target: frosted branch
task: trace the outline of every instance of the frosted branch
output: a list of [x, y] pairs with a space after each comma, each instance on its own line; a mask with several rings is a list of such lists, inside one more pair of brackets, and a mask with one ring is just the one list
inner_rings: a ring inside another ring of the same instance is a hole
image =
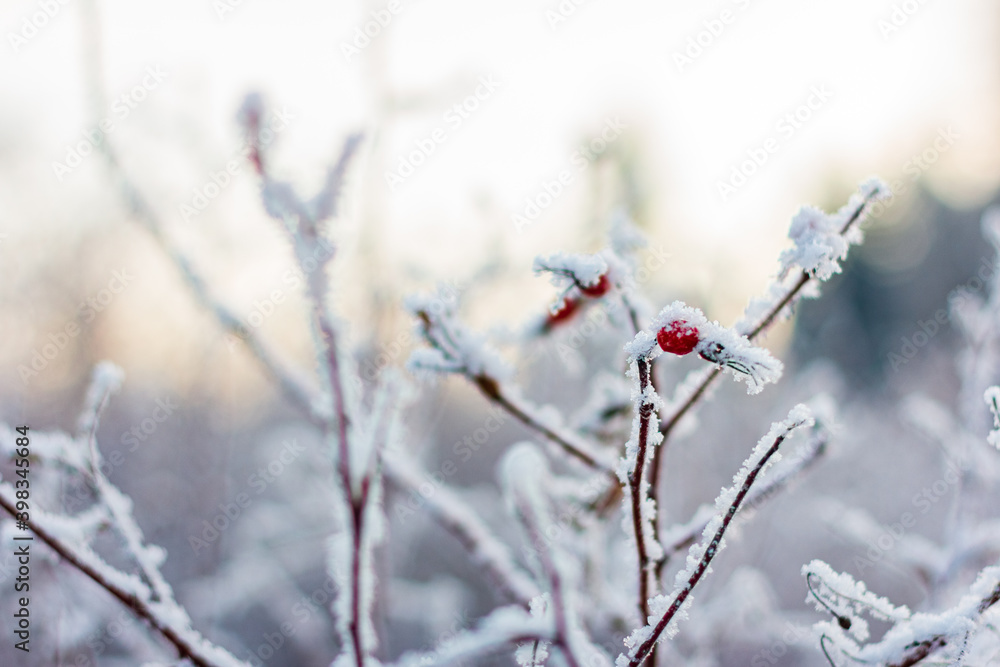
[[649, 624], [633, 632], [625, 641], [630, 651], [619, 656], [616, 662], [617, 667], [639, 667], [665, 632], [669, 636], [676, 634], [680, 619], [686, 615], [686, 609], [691, 603], [691, 594], [709, 568], [712, 560], [725, 546], [724, 535], [754, 482], [775, 456], [780, 445], [793, 430], [813, 422], [807, 407], [798, 404], [784, 420], [773, 424], [768, 434], [761, 439], [734, 478], [732, 486], [723, 489], [716, 501], [717, 513], [704, 529], [701, 542], [691, 547], [688, 554], [686, 566], [676, 574], [674, 590], [669, 596], [658, 596], [649, 602], [652, 613]]

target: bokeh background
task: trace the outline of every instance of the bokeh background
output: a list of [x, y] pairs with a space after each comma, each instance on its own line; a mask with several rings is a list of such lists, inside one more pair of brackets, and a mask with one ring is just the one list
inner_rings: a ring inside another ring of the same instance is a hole
[[[674, 447], [667, 465], [687, 472], [665, 495], [678, 520], [714, 494], [772, 418], [820, 388], [840, 398], [845, 415], [838, 446], [812, 478], [805, 498], [775, 499], [712, 581], [719, 591], [742, 562], [771, 575], [776, 605], [808, 619], [798, 567], [813, 557], [850, 559], [857, 547], [821, 519], [829, 499], [862, 506], [887, 524], [909, 505], [913, 492], [941, 475], [936, 448], [905, 427], [892, 406], [917, 386], [952, 407], [958, 390], [952, 355], [960, 339], [949, 320], [903, 365], [890, 360], [955, 291], [969, 282], [994, 253], [979, 231], [980, 212], [995, 198], [1000, 176], [1000, 8], [990, 2], [728, 0], [709, 3], [394, 0], [390, 3], [235, 0], [180, 0], [170, 3], [7, 0], [0, 8], [0, 271], [0, 418], [40, 429], [72, 428], [92, 365], [107, 358], [124, 367], [127, 380], [102, 425], [102, 451], [124, 455], [110, 478], [133, 496], [148, 538], [171, 552], [165, 570], [200, 627], [242, 656], [254, 651], [303, 597], [322, 590], [328, 471], [317, 436], [290, 410], [241, 345], [199, 308], [160, 246], [133, 218], [89, 137], [106, 135], [126, 171], [163, 218], [170, 241], [191, 255], [213, 291], [305, 373], [313, 366], [303, 300], [287, 279], [292, 255], [262, 207], [235, 115], [248, 92], [260, 92], [280, 119], [271, 150], [275, 171], [308, 192], [316, 188], [348, 133], [363, 132], [362, 150], [349, 173], [341, 215], [333, 228], [336, 306], [367, 383], [386, 367], [403, 367], [414, 340], [402, 299], [444, 281], [463, 295], [462, 315], [476, 328], [503, 334], [545, 311], [555, 291], [529, 269], [536, 254], [598, 251], [616, 210], [631, 215], [665, 263], [642, 287], [655, 306], [681, 297], [726, 324], [775, 274], [791, 216], [803, 202], [834, 210], [871, 173], [891, 183], [894, 197], [866, 227], [868, 241], [818, 300], [769, 335], [767, 343], [791, 368], [783, 385], [753, 401], [726, 385], [714, 402], [702, 436]], [[392, 525], [409, 550], [385, 553], [387, 658], [469, 626], [490, 607], [490, 598], [458, 547], [423, 517]], [[75, 600], [103, 594], [64, 568], [51, 564], [38, 654], [22, 664], [69, 664], [79, 654], [101, 664], [134, 664], [128, 654], [169, 655], [134, 624], [112, 637], [108, 629], [120, 612], [110, 600], [95, 626], [73, 616]], [[458, 382], [426, 386], [410, 418], [412, 446], [431, 466], [486, 417], [486, 406]], [[565, 407], [580, 404], [586, 379], [600, 370], [620, 371], [614, 354], [621, 342], [613, 333], [588, 341], [573, 364], [544, 347], [520, 371], [533, 396]], [[194, 552], [188, 538], [291, 440], [310, 445], [266, 489], [241, 521], [206, 550]], [[267, 664], [321, 665], [335, 655], [328, 613], [320, 603]], [[525, 433], [511, 424], [455, 481], [484, 508], [496, 494], [492, 463]], [[888, 558], [865, 576], [883, 592], [918, 607], [924, 594]], [[744, 637], [719, 644], [717, 664], [744, 664], [757, 648]], [[945, 524], [943, 503], [918, 528], [932, 536]], [[163, 404], [175, 406], [152, 430], [142, 427]], [[32, 358], [54, 342], [60, 350], [33, 369]], [[785, 664], [821, 664], [804, 648]], [[23, 660], [2, 645], [1, 660]]]

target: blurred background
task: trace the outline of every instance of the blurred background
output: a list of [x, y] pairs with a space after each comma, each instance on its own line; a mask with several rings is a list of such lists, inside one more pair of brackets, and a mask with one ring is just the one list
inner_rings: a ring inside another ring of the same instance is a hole
[[[1, 5], [0, 136], [0, 418], [42, 430], [72, 428], [92, 365], [107, 358], [126, 369], [126, 385], [102, 424], [102, 451], [123, 453], [110, 478], [132, 496], [148, 538], [170, 551], [165, 571], [201, 628], [243, 657], [254, 651], [302, 598], [324, 591], [323, 557], [329, 484], [319, 438], [284, 402], [241, 344], [199, 307], [160, 245], [132, 216], [94, 142], [111, 142], [125, 171], [164, 221], [165, 237], [191, 257], [212, 292], [307, 375], [314, 364], [302, 296], [289, 278], [293, 259], [282, 235], [263, 211], [236, 115], [246, 94], [258, 91], [269, 104], [273, 170], [308, 194], [317, 188], [348, 133], [365, 135], [333, 231], [335, 304], [367, 385], [387, 366], [402, 367], [415, 341], [402, 299], [444, 281], [462, 296], [462, 315], [474, 328], [503, 334], [545, 311], [556, 291], [530, 270], [536, 254], [599, 251], [615, 211], [631, 215], [650, 242], [640, 261], [664, 257], [641, 287], [655, 307], [680, 297], [727, 325], [773, 278], [792, 214], [805, 202], [835, 211], [869, 174], [889, 182], [894, 196], [866, 226], [867, 241], [825, 291], [765, 342], [791, 369], [781, 386], [752, 401], [727, 383], [710, 409], [705, 447], [673, 449], [667, 465], [693, 471], [666, 495], [678, 520], [712, 497], [768, 423], [817, 388], [837, 395], [845, 413], [840, 445], [808, 493], [864, 507], [891, 522], [924, 482], [939, 478], [937, 449], [914, 434], [887, 407], [917, 385], [951, 407], [959, 390], [952, 357], [959, 337], [947, 312], [957, 293], [987, 296], [983, 267], [995, 267], [994, 249], [980, 235], [979, 214], [995, 198], [1000, 174], [1000, 7], [990, 2], [728, 0], [709, 3], [589, 0], [483, 3], [412, 0], [367, 3], [245, 0], [182, 0], [158, 4], [84, 0], [9, 0]], [[421, 517], [395, 527], [414, 551], [384, 555], [399, 582], [386, 599], [389, 658], [470, 625], [490, 607], [490, 597], [456, 545]], [[761, 511], [762, 533], [751, 533], [714, 580], [719, 587], [746, 561], [774, 576], [776, 606], [805, 613], [799, 566], [813, 557], [854, 553], [808, 502], [780, 499]], [[80, 654], [99, 664], [130, 664], [129, 651], [164, 656], [162, 646], [107, 629], [120, 612], [110, 600], [98, 625], [78, 625], [72, 600], [101, 593], [53, 565], [49, 641], [32, 664], [68, 664]], [[456, 381], [426, 387], [412, 418], [413, 448], [432, 466], [487, 415], [485, 404]], [[544, 347], [520, 373], [535, 398], [571, 408], [586, 396], [579, 378], [620, 369], [620, 335], [588, 339], [573, 364]], [[201, 551], [188, 540], [290, 442], [309, 444], [263, 491], [244, 522]], [[318, 602], [269, 664], [326, 665], [335, 653], [325, 603]], [[509, 424], [489, 452], [454, 480], [474, 498], [495, 494], [492, 463], [525, 432]], [[910, 605], [923, 599], [901, 572], [882, 562], [868, 583]], [[739, 639], [705, 664], [744, 664], [755, 649]], [[910, 477], [897, 484], [881, 477], [902, 448]], [[946, 515], [941, 506], [920, 525], [933, 535]], [[822, 664], [806, 651], [786, 664]]]

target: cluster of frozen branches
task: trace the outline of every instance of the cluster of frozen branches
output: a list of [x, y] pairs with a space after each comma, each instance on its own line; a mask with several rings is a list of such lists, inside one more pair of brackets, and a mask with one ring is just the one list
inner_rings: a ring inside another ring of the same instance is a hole
[[[945, 608], [915, 613], [869, 592], [864, 584], [818, 560], [802, 568], [816, 608], [834, 617], [814, 627], [827, 659], [834, 665], [862, 663], [899, 667], [917, 664], [928, 657], [954, 665], [992, 665], [1000, 656], [1000, 639], [995, 626], [1000, 600], [1000, 520], [995, 511], [995, 490], [1000, 482], [1000, 404], [1000, 387], [994, 385], [1000, 369], [1000, 280], [995, 275], [988, 295], [954, 302], [950, 316], [957, 323], [966, 343], [957, 358], [960, 384], [958, 413], [921, 392], [914, 392], [901, 403], [902, 418], [941, 449], [942, 477], [914, 498], [914, 507], [925, 512], [937, 498], [938, 487], [956, 489], [946, 530], [940, 544], [907, 531], [906, 516], [891, 537], [892, 549], [881, 551], [929, 591], [927, 596]], [[862, 545], [878, 539], [883, 529], [863, 508], [840, 509], [839, 530]], [[982, 231], [1000, 257], [1000, 211], [991, 208], [982, 218]], [[871, 640], [863, 614], [891, 625], [877, 641]], [[873, 562], [857, 557], [861, 573]]]
[[[623, 214], [613, 219], [607, 247], [595, 254], [558, 253], [536, 259], [534, 270], [550, 277], [558, 293], [550, 308], [528, 323], [514, 341], [526, 347], [578, 325], [591, 309], [603, 309], [608, 335], [616, 341], [620, 375], [596, 380], [592, 397], [575, 416], [533, 400], [517, 382], [499, 342], [474, 331], [461, 321], [459, 304], [440, 296], [413, 296], [407, 304], [422, 342], [408, 365], [417, 375], [455, 376], [475, 389], [486, 402], [521, 423], [531, 437], [506, 449], [499, 466], [499, 486], [507, 511], [503, 528], [468, 503], [466, 490], [438, 480], [434, 494], [422, 494], [425, 512], [461, 543], [501, 605], [441, 645], [401, 655], [398, 665], [455, 664], [506, 651], [519, 665], [567, 664], [572, 667], [657, 665], [657, 651], [667, 651], [718, 556], [746, 507], [756, 507], [804, 475], [827, 448], [829, 419], [826, 397], [804, 397], [754, 443], [732, 443], [748, 452], [729, 485], [686, 519], [668, 521], [659, 497], [668, 477], [663, 451], [727, 372], [755, 395], [781, 378], [784, 366], [761, 343], [772, 324], [789, 317], [800, 299], [818, 296], [821, 283], [839, 271], [851, 245], [861, 241], [861, 224], [871, 204], [887, 193], [872, 179], [833, 215], [806, 206], [791, 220], [791, 248], [782, 254], [776, 279], [733, 326], [723, 326], [696, 307], [676, 300], [656, 311], [640, 292], [635, 277], [641, 237]], [[289, 368], [255, 331], [239, 333], [249, 350], [326, 443], [333, 474], [327, 563], [338, 592], [332, 607], [340, 653], [330, 658], [336, 667], [373, 667], [389, 659], [380, 646], [377, 599], [395, 580], [377, 576], [376, 553], [385, 538], [385, 493], [416, 494], [429, 477], [405, 440], [400, 417], [414, 392], [398, 375], [387, 374], [365, 392], [342, 324], [331, 310], [330, 247], [341, 191], [361, 137], [349, 137], [316, 195], [307, 200], [290, 184], [276, 178], [259, 136], [265, 112], [260, 98], [251, 95], [240, 112], [266, 212], [279, 226], [301, 271], [315, 351], [315, 380]], [[159, 570], [166, 552], [146, 544], [126, 498], [103, 474], [96, 433], [101, 411], [122, 379], [115, 366], [98, 366], [77, 433], [38, 436], [34, 451], [40, 465], [89, 485], [92, 500], [82, 509], [60, 508], [54, 494], [41, 494], [28, 526], [59, 557], [98, 583], [195, 665], [246, 664], [199, 635]], [[983, 629], [1000, 593], [1000, 569], [985, 567], [954, 605], [939, 613], [912, 613], [869, 592], [863, 584], [817, 560], [803, 569], [812, 601], [835, 619], [816, 625], [817, 647], [834, 663], [910, 665], [935, 652], [949, 651], [959, 661], [986, 650]], [[913, 397], [910, 411], [917, 426], [937, 440], [972, 488], [1000, 480], [1000, 388], [984, 393], [995, 427], [985, 438], [970, 431], [971, 415], [952, 416], [925, 397]], [[911, 565], [937, 586], [959, 582], [963, 564], [997, 552], [997, 530], [978, 530], [987, 518], [967, 514], [954, 535], [935, 552], [914, 546]], [[166, 249], [197, 298], [228, 332], [238, 332], [240, 321], [210, 290], [186, 255], [171, 243], [164, 224], [121, 169], [110, 146], [103, 146], [110, 167], [136, 217]], [[982, 379], [997, 371], [997, 289], [989, 301], [958, 315], [971, 342], [964, 365], [968, 392], [983, 395]], [[696, 367], [667, 392], [664, 386], [665, 369], [691, 353]], [[95, 546], [95, 535], [114, 530], [122, 555], [113, 567]], [[876, 642], [871, 642], [863, 613], [893, 626]], [[610, 423], [624, 400], [632, 423], [617, 431]], [[15, 515], [11, 484], [0, 483], [0, 506]], [[994, 241], [1000, 230], [987, 224]], [[305, 268], [321, 256], [320, 267]]]

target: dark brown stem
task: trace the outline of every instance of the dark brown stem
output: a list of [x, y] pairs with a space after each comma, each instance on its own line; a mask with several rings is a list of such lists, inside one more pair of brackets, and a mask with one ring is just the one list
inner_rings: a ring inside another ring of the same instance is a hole
[[[80, 558], [71, 547], [65, 544], [58, 538], [50, 534], [34, 520], [28, 519], [23, 521], [35, 535], [62, 558], [116, 598], [138, 616], [144, 619], [177, 650], [179, 658], [189, 660], [198, 667], [216, 667], [216, 663], [202, 653], [199, 647], [191, 644], [172, 627], [158, 618], [147, 602], [139, 598], [134, 594], [120, 588], [114, 583], [106, 579], [103, 574]], [[4, 497], [0, 494], [0, 506], [14, 519], [17, 515], [16, 508]]]
[[617, 483], [617, 477], [612, 470], [578, 445], [571, 442], [563, 435], [536, 420], [507, 396], [497, 380], [487, 375], [467, 376], [479, 389], [486, 398], [502, 407], [524, 425], [542, 435], [560, 447], [569, 454], [593, 469], [604, 472]]
[[650, 386], [650, 369], [648, 360], [638, 359], [637, 364], [639, 391], [638, 418], [639, 423], [636, 459], [628, 480], [630, 489], [633, 526], [636, 542], [639, 577], [638, 589], [640, 618], [644, 620], [649, 617], [649, 557], [644, 534], [641, 510], [643, 501], [642, 486], [642, 477], [646, 462], [650, 421], [653, 411], [653, 403], [647, 398], [647, 391]]
[[795, 424], [775, 439], [775, 441], [752, 470], [748, 474], [735, 498], [723, 518], [721, 525], [712, 538], [702, 557], [683, 588], [679, 591], [674, 600], [655, 626], [649, 638], [641, 644], [630, 659], [629, 667], [639, 667], [652, 651], [659, 637], [693, 591], [707, 570], [719, 549], [723, 536], [756, 478], [768, 461], [776, 452]]

